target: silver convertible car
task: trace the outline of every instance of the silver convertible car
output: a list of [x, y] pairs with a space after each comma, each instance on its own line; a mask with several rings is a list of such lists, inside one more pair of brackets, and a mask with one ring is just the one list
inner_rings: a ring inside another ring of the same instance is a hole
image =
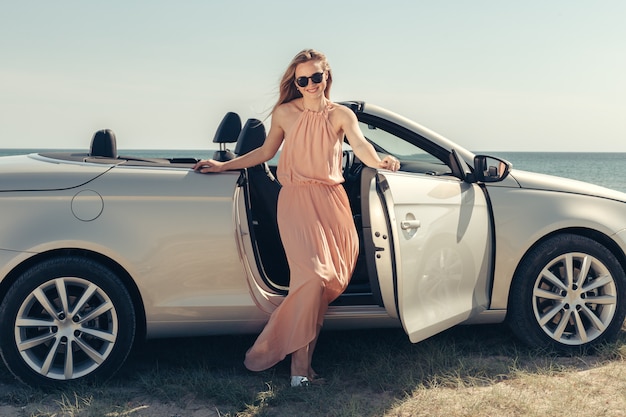
[[[0, 157], [0, 350], [7, 367], [20, 381], [35, 385], [53, 385], [81, 379], [106, 379], [122, 365], [137, 339], [259, 332], [272, 312], [289, 291], [289, 271], [276, 225], [276, 204], [280, 186], [275, 177], [275, 163], [264, 164], [245, 170], [203, 175], [190, 169], [198, 160], [118, 156], [116, 138], [109, 129], [95, 133], [89, 150], [82, 153], [54, 152]], [[345, 147], [342, 169], [362, 249], [348, 290], [331, 305], [326, 318], [326, 328], [374, 328], [402, 326], [414, 343], [458, 324], [509, 322], [515, 334], [528, 344], [572, 351], [616, 338], [626, 315], [626, 194], [580, 182], [515, 170], [501, 158], [474, 154], [418, 124], [376, 106], [359, 102], [344, 102], [357, 115], [363, 134], [379, 152], [395, 155], [403, 163], [399, 172], [367, 168]], [[253, 118], [243, 123], [236, 113], [227, 113], [214, 136], [215, 158], [227, 159], [259, 147], [265, 139], [265, 126]]]

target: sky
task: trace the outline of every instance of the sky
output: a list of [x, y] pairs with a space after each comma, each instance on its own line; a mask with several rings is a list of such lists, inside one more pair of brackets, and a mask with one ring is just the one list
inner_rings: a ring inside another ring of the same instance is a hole
[[277, 97], [279, 80], [293, 56], [306, 47], [325, 52], [334, 73], [331, 99], [368, 101], [406, 116], [473, 151], [527, 151], [626, 152], [626, 2], [621, 0], [429, 0], [346, 1], [338, 0], [289, 1], [281, 0], [116, 0], [100, 1], [78, 0], [0, 0], [0, 148], [55, 148], [88, 149], [94, 131], [108, 127], [116, 133], [118, 149], [216, 149], [211, 140], [224, 113], [235, 110], [243, 118], [266, 118]]

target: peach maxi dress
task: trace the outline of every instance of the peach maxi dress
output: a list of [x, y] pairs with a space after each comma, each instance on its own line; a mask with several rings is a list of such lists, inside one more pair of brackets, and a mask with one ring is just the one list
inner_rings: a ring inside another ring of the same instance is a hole
[[286, 132], [283, 147], [278, 165], [277, 176], [282, 185], [278, 200], [278, 225], [290, 268], [290, 282], [289, 293], [272, 314], [266, 326], [246, 355], [245, 365], [249, 370], [258, 371], [270, 368], [290, 354], [312, 342], [328, 308], [328, 304], [340, 295], [346, 288], [353, 272], [358, 254], [358, 238], [347, 196], [341, 184], [344, 180], [341, 172], [342, 152], [342, 137], [338, 136], [327, 117], [334, 107], [331, 103], [321, 112], [304, 110], [292, 128]]

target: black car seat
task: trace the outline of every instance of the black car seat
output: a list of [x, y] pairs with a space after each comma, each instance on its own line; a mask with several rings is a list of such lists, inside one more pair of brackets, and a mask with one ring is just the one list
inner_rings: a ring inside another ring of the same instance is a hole
[[[286, 257], [278, 229], [277, 220], [277, 203], [279, 191], [281, 186], [271, 171], [267, 163], [263, 163], [244, 170], [240, 179], [240, 185], [245, 185], [247, 189], [248, 204], [250, 211], [251, 227], [253, 231], [252, 239], [260, 259], [258, 266], [264, 272], [270, 283], [278, 286], [287, 287], [289, 283], [289, 270]], [[263, 145], [266, 137], [266, 132], [263, 123], [257, 119], [248, 119], [242, 129], [238, 139], [235, 152], [238, 156], [246, 154]]]
[[241, 129], [241, 120], [239, 114], [232, 112], [227, 112], [216, 131], [213, 141], [213, 143], [219, 143], [219, 150], [215, 151], [213, 157], [214, 160], [224, 162], [233, 159], [235, 156], [233, 152], [226, 148], [226, 144], [237, 142]]
[[111, 158], [115, 159], [118, 157], [117, 150], [116, 141], [116, 137], [113, 131], [109, 129], [104, 129], [96, 132], [93, 137], [91, 142], [90, 151], [90, 156], [95, 157], [100, 157]]

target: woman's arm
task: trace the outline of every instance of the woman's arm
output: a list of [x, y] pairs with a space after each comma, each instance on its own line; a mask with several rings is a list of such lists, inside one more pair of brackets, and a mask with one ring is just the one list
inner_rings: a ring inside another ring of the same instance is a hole
[[339, 115], [340, 125], [355, 155], [365, 164], [370, 167], [375, 168], [387, 169], [393, 171], [397, 171], [400, 167], [400, 163], [397, 158], [390, 155], [386, 156], [381, 160], [374, 148], [365, 138], [358, 125], [358, 121], [354, 113], [350, 110], [342, 106], [336, 106], [339, 111]]
[[281, 112], [277, 110], [272, 118], [270, 130], [262, 146], [234, 159], [224, 162], [216, 161], [211, 159], [207, 160], [202, 160], [195, 164], [193, 168], [196, 172], [204, 173], [219, 172], [229, 170], [236, 170], [251, 167], [266, 162], [275, 156], [282, 143], [284, 136], [284, 132], [280, 124], [281, 117], [279, 115]]

